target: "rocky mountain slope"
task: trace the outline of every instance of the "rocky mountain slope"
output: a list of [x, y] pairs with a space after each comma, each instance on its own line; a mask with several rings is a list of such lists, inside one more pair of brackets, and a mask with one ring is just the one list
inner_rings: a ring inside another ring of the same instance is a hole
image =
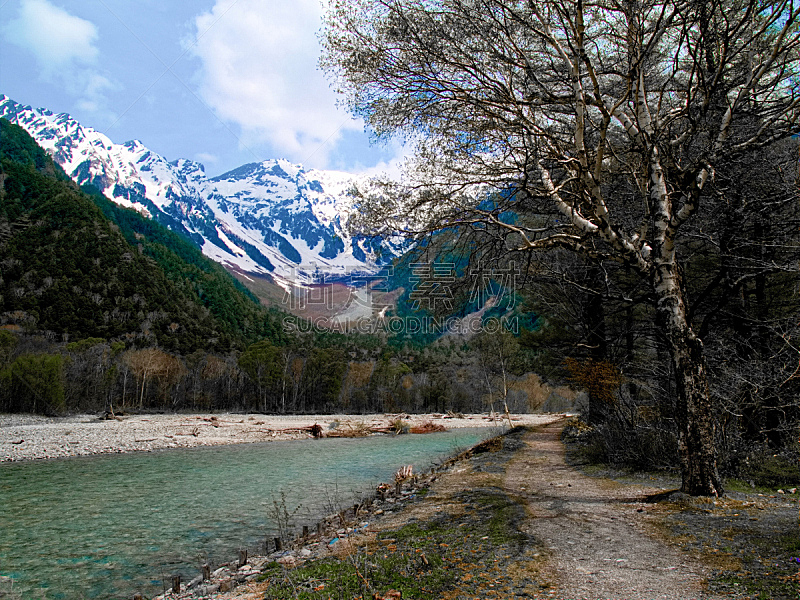
[[237, 273], [273, 278], [278, 284], [305, 283], [319, 279], [320, 273], [328, 280], [346, 280], [349, 274], [375, 272], [400, 252], [400, 245], [350, 236], [344, 227], [353, 205], [347, 193], [354, 175], [341, 172], [308, 170], [284, 160], [269, 160], [245, 165], [217, 177], [208, 178], [202, 164], [184, 159], [169, 161], [135, 140], [118, 145], [100, 132], [82, 125], [68, 115], [22, 105], [0, 94], [0, 116], [23, 127], [79, 185], [93, 185], [116, 204], [133, 208], [189, 239], [209, 257]]

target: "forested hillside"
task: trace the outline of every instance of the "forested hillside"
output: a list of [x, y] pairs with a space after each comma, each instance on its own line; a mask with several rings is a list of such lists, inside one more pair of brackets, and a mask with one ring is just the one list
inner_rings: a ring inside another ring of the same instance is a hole
[[89, 195], [78, 189], [24, 130], [3, 120], [0, 124], [0, 159], [2, 183], [0, 190], [0, 263], [2, 267], [0, 294], [2, 324], [18, 331], [43, 331], [66, 341], [92, 337], [121, 340], [140, 346], [156, 344], [164, 349], [185, 352], [200, 348], [224, 350], [269, 334], [269, 316], [249, 292], [182, 238], [133, 211], [118, 207], [98, 194]]

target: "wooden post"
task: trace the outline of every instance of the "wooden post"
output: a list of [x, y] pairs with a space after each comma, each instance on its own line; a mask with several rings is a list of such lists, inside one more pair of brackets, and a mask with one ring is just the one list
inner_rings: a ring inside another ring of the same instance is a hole
[[211, 578], [211, 574], [210, 565], [206, 563], [202, 565], [202, 575], [203, 581], [209, 581]]
[[309, 528], [307, 525], [303, 525], [303, 531], [302, 535], [304, 539], [307, 539], [309, 535]]
[[316, 526], [317, 535], [320, 539], [322, 536], [322, 523], [320, 522], [318, 522]]
[[395, 487], [395, 495], [399, 497], [401, 495], [402, 483], [399, 481], [397, 481]]
[[239, 560], [238, 567], [240, 568], [247, 564], [248, 558], [248, 553], [247, 549], [240, 549], [239, 552]]
[[360, 506], [360, 504], [359, 503], [355, 503], [353, 507], [354, 517], [357, 517]]
[[274, 538], [275, 546], [275, 551], [277, 552], [282, 550], [282, 542], [280, 537], [276, 537]]
[[172, 592], [178, 594], [180, 594], [181, 588], [181, 575], [177, 574], [172, 576]]

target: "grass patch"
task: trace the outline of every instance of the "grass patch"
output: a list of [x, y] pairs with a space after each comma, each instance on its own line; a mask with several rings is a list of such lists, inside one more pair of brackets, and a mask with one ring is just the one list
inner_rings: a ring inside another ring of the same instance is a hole
[[791, 454], [779, 454], [773, 455], [766, 452], [759, 452], [749, 457], [740, 470], [739, 477], [745, 481], [752, 482], [755, 486], [776, 489], [782, 487], [800, 487], [800, 465], [798, 465], [797, 457]]
[[795, 568], [794, 572], [790, 571], [781, 574], [771, 573], [769, 577], [758, 577], [747, 571], [729, 572], [715, 578], [712, 582], [712, 589], [720, 591], [744, 593], [748, 599], [759, 600], [795, 600], [798, 596], [798, 574]]
[[725, 480], [725, 491], [729, 492], [754, 493], [771, 494], [775, 493], [776, 488], [754, 485], [756, 484], [751, 485], [749, 482], [739, 478], [729, 478]]
[[704, 504], [698, 501], [679, 506], [665, 515], [659, 526], [662, 534], [671, 542], [700, 559], [714, 570], [707, 583], [711, 591], [723, 595], [732, 595], [738, 598], [780, 600], [797, 600], [800, 596], [798, 573], [800, 566], [800, 535], [797, 531], [797, 508], [778, 499], [771, 500], [748, 493], [746, 500], [720, 500], [719, 504]]
[[524, 507], [495, 487], [458, 492], [453, 499], [461, 505], [457, 515], [441, 512], [423, 521], [412, 522], [395, 530], [387, 531], [342, 557], [331, 557], [311, 562], [294, 570], [270, 569], [263, 578], [271, 582], [264, 595], [265, 600], [288, 599], [307, 600], [372, 598], [374, 594], [384, 595], [391, 589], [401, 592], [403, 598], [443, 600], [465, 597], [506, 597], [515, 595], [517, 590], [539, 590], [539, 584], [532, 578], [530, 569], [512, 568], [529, 560], [533, 550], [541, 548], [539, 544], [516, 527], [525, 518]]
[[373, 593], [391, 589], [402, 590], [405, 598], [433, 598], [441, 591], [451, 588], [454, 582], [454, 574], [442, 568], [442, 560], [439, 556], [423, 557], [420, 553], [387, 551], [385, 555], [380, 555], [380, 549], [363, 550], [343, 559], [331, 557], [314, 562], [295, 570], [288, 570], [274, 576], [263, 598], [279, 600], [294, 598], [301, 600], [339, 598], [345, 599], [370, 598]]

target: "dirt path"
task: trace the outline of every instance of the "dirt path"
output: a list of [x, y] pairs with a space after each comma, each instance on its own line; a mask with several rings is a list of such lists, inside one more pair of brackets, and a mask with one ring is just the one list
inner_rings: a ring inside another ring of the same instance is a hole
[[648, 600], [668, 600], [709, 599], [718, 597], [703, 592], [703, 580], [708, 574], [703, 566], [693, 562], [684, 554], [647, 534], [650, 505], [643, 503], [645, 496], [663, 490], [619, 484], [609, 480], [586, 477], [565, 463], [563, 446], [559, 438], [563, 422], [557, 422], [527, 433], [522, 437], [525, 447], [519, 450], [507, 468], [503, 483], [507, 492], [523, 497], [531, 517], [522, 529], [542, 542], [552, 555], [544, 571], [551, 579], [550, 597], [567, 600], [601, 599]]

